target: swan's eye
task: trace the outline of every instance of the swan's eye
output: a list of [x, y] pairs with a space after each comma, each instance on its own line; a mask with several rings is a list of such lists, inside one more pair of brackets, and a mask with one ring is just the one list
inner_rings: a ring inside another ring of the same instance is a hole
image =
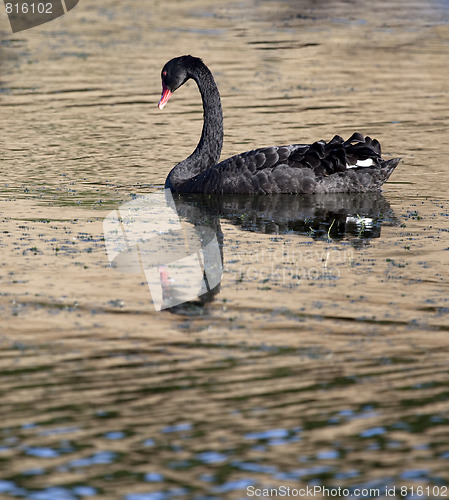
[[167, 71], [163, 71], [162, 75], [165, 76], [167, 76]]

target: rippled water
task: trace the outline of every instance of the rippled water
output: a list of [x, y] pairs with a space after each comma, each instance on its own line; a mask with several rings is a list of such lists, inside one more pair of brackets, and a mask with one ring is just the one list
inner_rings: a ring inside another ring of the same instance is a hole
[[[398, 498], [439, 498], [449, 495], [449, 369], [448, 365], [449, 301], [448, 77], [449, 19], [447, 2], [333, 2], [253, 1], [213, 3], [202, 0], [140, 4], [107, 0], [100, 7], [84, 1], [66, 15], [44, 26], [12, 35], [4, 15], [0, 19], [1, 45], [0, 108], [2, 117], [0, 206], [2, 262], [0, 266], [0, 498], [153, 500], [177, 498], [245, 498], [257, 488], [345, 487], [356, 496], [386, 496], [385, 487]], [[194, 148], [201, 130], [201, 102], [192, 82], [177, 92], [162, 113], [156, 107], [160, 92], [160, 69], [169, 58], [184, 53], [201, 56], [213, 71], [222, 94], [225, 119], [224, 157], [257, 146], [306, 142], [359, 132], [379, 138], [387, 156], [402, 156], [402, 161], [380, 196], [324, 198], [281, 198], [176, 199], [181, 220], [216, 230], [223, 258], [222, 284], [202, 300], [156, 313], [144, 274], [120, 272], [110, 266], [103, 234], [103, 218], [126, 202], [159, 191], [170, 168]]]

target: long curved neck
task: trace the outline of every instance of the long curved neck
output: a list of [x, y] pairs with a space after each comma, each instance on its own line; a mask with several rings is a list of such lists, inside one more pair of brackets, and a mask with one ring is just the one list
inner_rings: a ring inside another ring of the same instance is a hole
[[196, 58], [192, 58], [193, 62], [188, 71], [189, 76], [197, 83], [202, 98], [203, 108], [203, 126], [200, 140], [196, 148], [192, 154], [173, 168], [167, 177], [166, 186], [174, 190], [187, 180], [191, 179], [203, 171], [216, 164], [219, 160], [223, 143], [223, 120], [220, 96], [219, 92], [211, 72], [201, 60]]

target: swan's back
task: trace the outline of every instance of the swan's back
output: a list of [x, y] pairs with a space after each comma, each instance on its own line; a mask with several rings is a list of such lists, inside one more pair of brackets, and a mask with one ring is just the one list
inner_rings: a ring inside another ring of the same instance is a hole
[[205, 170], [176, 188], [178, 192], [228, 194], [235, 193], [245, 194], [308, 193], [357, 192], [375, 191], [381, 188], [399, 162], [399, 159], [389, 160], [382, 160], [380, 142], [356, 133], [347, 142], [337, 135], [329, 142], [319, 141], [309, 145], [291, 145], [260, 148], [233, 156]]

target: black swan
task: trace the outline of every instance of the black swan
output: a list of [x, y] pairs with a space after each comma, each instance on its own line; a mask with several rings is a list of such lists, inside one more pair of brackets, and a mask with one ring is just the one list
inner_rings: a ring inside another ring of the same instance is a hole
[[298, 144], [283, 146], [266, 147], [239, 154], [218, 163], [223, 143], [223, 118], [219, 92], [211, 72], [201, 59], [188, 55], [169, 60], [161, 71], [163, 92], [158, 105], [160, 109], [164, 108], [172, 93], [191, 78], [197, 83], [203, 101], [204, 119], [201, 138], [193, 153], [174, 167], [167, 177], [165, 187], [181, 193], [228, 194], [318, 193], [378, 191], [399, 163], [400, 158], [385, 160], [381, 158], [381, 148], [378, 141], [355, 132], [346, 142], [337, 135], [328, 143], [321, 140], [309, 145]]

